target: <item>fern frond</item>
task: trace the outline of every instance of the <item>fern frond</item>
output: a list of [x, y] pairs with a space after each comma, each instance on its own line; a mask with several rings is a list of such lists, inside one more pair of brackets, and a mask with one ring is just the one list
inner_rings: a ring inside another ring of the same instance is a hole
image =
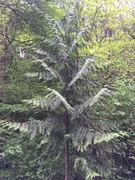
[[90, 169], [89, 169], [86, 174], [86, 180], [91, 180], [95, 178], [95, 177], [99, 177], [100, 175], [99, 174], [95, 172]]
[[32, 73], [26, 73], [25, 76], [28, 77], [32, 78], [36, 77], [40, 79], [41, 81], [41, 79], [45, 81], [43, 82], [46, 82], [54, 79], [54, 77], [48, 72], [34, 72]]
[[91, 180], [96, 177], [99, 176], [100, 176], [100, 175], [91, 169], [89, 167], [86, 159], [82, 158], [77, 158], [76, 160], [75, 158], [74, 169], [78, 170], [77, 169], [79, 168], [82, 169], [82, 172], [83, 170], [86, 176], [85, 179], [87, 180]]
[[32, 77], [38, 77], [39, 79], [43, 79], [47, 81], [54, 79], [59, 79], [62, 83], [63, 85], [64, 83], [64, 82], [58, 72], [47, 65], [44, 61], [45, 60], [35, 60], [32, 62], [36, 63], [40, 63], [41, 65], [44, 69], [44, 71], [42, 72], [38, 72], [26, 73], [25, 76], [30, 77], [34, 78]]
[[70, 52], [72, 52], [78, 47], [78, 43], [80, 39], [83, 35], [87, 33], [88, 29], [89, 28], [83, 28], [83, 29], [78, 32], [80, 33], [77, 33], [76, 38], [73, 42], [70, 49]]
[[63, 31], [61, 24], [61, 23], [53, 19], [51, 18], [53, 17], [46, 16], [46, 20], [47, 20], [49, 26], [50, 26], [54, 36], [53, 41], [51, 44], [52, 48], [57, 51], [58, 59], [59, 60], [61, 61], [59, 62], [63, 61], [68, 60], [68, 56], [69, 57], [67, 52], [68, 48], [67, 44], [65, 43], [63, 39], [63, 35], [62, 31]]
[[104, 142], [109, 142], [114, 139], [117, 138], [124, 136], [128, 136], [126, 132], [121, 131], [117, 133], [104, 133], [100, 134], [102, 133], [97, 133], [94, 139], [94, 144], [96, 144]]
[[23, 102], [25, 102], [30, 105], [33, 105], [35, 107], [41, 107], [41, 108], [46, 110], [47, 111], [52, 111], [56, 110], [56, 109], [60, 104], [61, 102], [59, 98], [51, 92], [51, 93], [48, 94], [44, 97], [39, 97], [28, 100], [23, 100]]
[[42, 67], [47, 71], [50, 72], [50, 73], [54, 78], [58, 78], [59, 76], [57, 72], [50, 67], [48, 67], [48, 65], [44, 62], [41, 60], [36, 60], [33, 62], [37, 63], [41, 63]]
[[121, 137], [128, 136], [128, 134], [127, 133], [122, 131], [111, 133], [95, 132], [91, 131], [86, 128], [82, 128], [77, 131], [78, 132], [73, 133], [71, 137], [72, 137], [72, 141], [74, 146], [78, 151], [83, 152], [88, 150], [89, 145], [94, 145], [99, 144], [103, 142], [107, 142], [106, 143], [110, 142], [115, 139]]
[[22, 123], [7, 121], [9, 120], [4, 120], [0, 121], [0, 126], [4, 128], [8, 128], [9, 130], [12, 129], [15, 131], [15, 130], [19, 130], [21, 132], [25, 132], [29, 134], [30, 135], [30, 139], [33, 139], [37, 134], [38, 133], [42, 134], [43, 136], [46, 132], [46, 135], [50, 136], [50, 135], [52, 131], [55, 127], [55, 125], [53, 125], [52, 121], [54, 120], [50, 118], [46, 119], [45, 121], [35, 120], [30, 121]]
[[57, 109], [62, 102], [64, 106], [70, 114], [75, 114], [75, 110], [74, 109], [61, 94], [57, 91], [53, 89], [48, 88], [49, 91], [52, 91], [48, 94], [46, 95], [48, 96], [37, 98], [36, 98], [28, 100], [23, 100], [23, 102], [26, 102], [28, 104], [32, 104], [36, 107], [40, 107], [43, 108], [48, 111], [53, 111]]
[[94, 97], [89, 99], [80, 106], [78, 110], [78, 114], [81, 114], [84, 110], [85, 109], [88, 107], [91, 107], [99, 102], [100, 102], [100, 100], [106, 97], [108, 97], [112, 95], [112, 91], [107, 88], [102, 88]]
[[64, 105], [67, 110], [72, 114], [75, 114], [75, 110], [74, 109], [67, 101], [59, 92], [53, 89], [48, 88], [48, 90], [52, 91], [52, 93], [56, 95]]
[[10, 129], [19, 130], [23, 132], [27, 132], [28, 131], [28, 127], [27, 123], [12, 122], [11, 122], [7, 120], [0, 120], [0, 126], [4, 128], [8, 127], [8, 129]]
[[85, 63], [81, 69], [80, 70], [71, 81], [68, 86], [69, 87], [70, 87], [80, 78], [82, 78], [80, 77], [84, 74], [87, 74], [88, 73], [88, 69], [89, 63], [93, 62], [94, 61], [96, 60], [93, 58], [89, 58], [87, 59], [86, 59]]
[[[36, 57], [43, 56], [43, 57], [44, 58], [40, 59], [48, 64], [52, 63], [51, 64], [53, 63], [54, 64], [58, 63], [57, 62], [55, 58], [52, 53], [49, 52], [49, 54], [47, 50], [37, 49], [34, 48], [33, 50], [36, 55], [37, 56], [33, 56], [32, 54], [32, 56], [34, 60], [38, 58]], [[45, 39], [47, 40], [43, 41], [45, 44], [49, 43], [49, 40]]]

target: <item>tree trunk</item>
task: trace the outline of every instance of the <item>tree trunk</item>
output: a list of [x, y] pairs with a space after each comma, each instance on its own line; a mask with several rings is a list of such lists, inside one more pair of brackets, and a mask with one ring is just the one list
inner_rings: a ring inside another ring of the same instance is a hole
[[[70, 167], [69, 162], [70, 164], [69, 159], [69, 140], [67, 139], [65, 140], [64, 149], [64, 154], [65, 158], [64, 156], [65, 171], [65, 180], [70, 180], [70, 169], [69, 165]], [[69, 132], [69, 116], [67, 110], [65, 113], [65, 134], [68, 134]]]
[[[65, 177], [64, 180], [71, 180], [70, 164], [69, 153], [69, 146], [70, 144], [69, 139], [65, 139], [64, 146], [64, 164], [65, 168], [64, 166], [65, 170], [64, 168], [65, 173]], [[65, 64], [66, 77], [65, 82], [66, 80], [65, 96], [68, 101], [70, 99], [70, 95], [67, 89], [68, 89], [68, 85], [71, 80], [70, 78], [71, 78], [69, 75], [69, 66], [68, 68], [67, 64]], [[70, 117], [66, 109], [65, 112], [65, 135], [69, 134], [69, 129]]]
[[69, 142], [68, 139], [65, 143], [65, 180], [70, 180], [70, 176], [69, 167]]

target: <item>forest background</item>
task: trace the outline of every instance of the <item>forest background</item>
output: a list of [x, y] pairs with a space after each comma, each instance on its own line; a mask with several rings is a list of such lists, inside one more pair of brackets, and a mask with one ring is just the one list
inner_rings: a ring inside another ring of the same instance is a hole
[[99, 179], [112, 180], [120, 179], [131, 180], [135, 178], [135, 124], [134, 120], [135, 114], [135, 20], [135, 2], [123, 0], [50, 0], [1, 0], [0, 3], [0, 179], [11, 180], [85, 180]]

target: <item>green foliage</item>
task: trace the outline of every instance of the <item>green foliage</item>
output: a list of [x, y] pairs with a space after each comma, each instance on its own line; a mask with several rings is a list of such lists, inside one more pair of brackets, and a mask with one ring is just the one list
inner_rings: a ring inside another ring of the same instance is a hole
[[[43, 139], [39, 135], [35, 140], [29, 141], [29, 137], [25, 134], [21, 134], [17, 132], [16, 133], [10, 130], [11, 131], [4, 131], [4, 130], [0, 132], [1, 137], [6, 137], [4, 141], [3, 146], [1, 146], [2, 150], [2, 157], [6, 157], [7, 160], [11, 163], [11, 167], [3, 172], [4, 171], [0, 170], [0, 177], [4, 176], [6, 178], [10, 178], [11, 180], [18, 179], [30, 179], [34, 180], [37, 179], [39, 180], [52, 178], [59, 179], [63, 180], [63, 174], [59, 173], [63, 171], [63, 161], [61, 155], [58, 150], [59, 150], [59, 143], [55, 144], [55, 142], [52, 143], [48, 142], [48, 145], [44, 144], [42, 144], [39, 148], [39, 142]], [[47, 147], [51, 146], [51, 152]]]
[[33, 68], [32, 65], [31, 61], [27, 60], [21, 60], [17, 59], [19, 60], [14, 60], [11, 66], [8, 68], [7, 73], [7, 78], [9, 82], [5, 91], [5, 98], [2, 100], [6, 103], [10, 103], [11, 104], [16, 103], [20, 103], [22, 99], [26, 99], [34, 96], [35, 95], [41, 94], [44, 92], [45, 88], [42, 84], [38, 86], [39, 82], [40, 81], [30, 81], [30, 80], [26, 78], [25, 74]]

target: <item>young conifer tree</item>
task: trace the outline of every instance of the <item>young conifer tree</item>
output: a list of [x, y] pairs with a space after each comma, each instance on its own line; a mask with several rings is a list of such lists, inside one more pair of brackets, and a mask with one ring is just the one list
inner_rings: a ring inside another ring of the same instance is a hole
[[48, 140], [60, 134], [63, 141], [65, 172], [64, 179], [67, 180], [72, 180], [72, 161], [70, 158], [70, 153], [73, 148], [80, 152], [75, 160], [74, 168], [81, 164], [82, 169], [85, 171], [87, 180], [100, 175], [96, 172], [94, 172], [94, 168], [89, 166], [87, 159], [83, 157], [83, 152], [90, 152], [90, 148], [99, 143], [105, 141], [107, 142], [116, 137], [122, 136], [120, 133], [112, 133], [109, 126], [104, 126], [104, 123], [93, 117], [93, 110], [97, 104], [104, 107], [105, 99], [112, 94], [113, 90], [112, 88], [108, 86], [103, 87], [98, 80], [100, 72], [104, 65], [101, 66], [96, 58], [91, 55], [87, 56], [83, 53], [83, 49], [87, 47], [91, 29], [88, 25], [88, 18], [83, 12], [83, 5], [83, 1], [75, 1], [65, 9], [65, 15], [60, 20], [56, 20], [46, 15], [46, 20], [48, 24], [50, 33], [47, 38], [43, 40], [40, 46], [34, 50], [33, 63], [36, 64], [37, 72], [28, 73], [25, 75], [29, 78], [39, 78], [46, 88], [45, 96], [39, 97], [35, 97], [32, 99], [24, 101], [30, 105], [43, 110], [46, 114], [42, 121], [38, 120], [22, 124], [19, 128], [28, 130], [32, 138], [39, 132], [45, 135]]

